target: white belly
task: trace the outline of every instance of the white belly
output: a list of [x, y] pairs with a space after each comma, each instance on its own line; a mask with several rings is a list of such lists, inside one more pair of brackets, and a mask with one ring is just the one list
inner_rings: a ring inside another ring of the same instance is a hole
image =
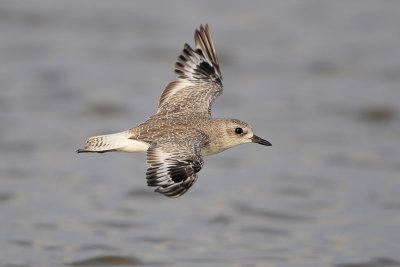
[[117, 151], [126, 152], [146, 152], [149, 147], [149, 144], [142, 141], [134, 140], [130, 139], [126, 139], [123, 143], [123, 146], [117, 149]]

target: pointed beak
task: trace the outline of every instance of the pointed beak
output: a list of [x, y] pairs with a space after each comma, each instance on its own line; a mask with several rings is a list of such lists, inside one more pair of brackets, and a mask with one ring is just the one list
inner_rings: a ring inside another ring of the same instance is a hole
[[252, 136], [251, 140], [253, 143], [257, 143], [265, 146], [272, 146], [272, 144], [268, 141], [261, 138], [255, 135], [253, 135], [253, 138]]

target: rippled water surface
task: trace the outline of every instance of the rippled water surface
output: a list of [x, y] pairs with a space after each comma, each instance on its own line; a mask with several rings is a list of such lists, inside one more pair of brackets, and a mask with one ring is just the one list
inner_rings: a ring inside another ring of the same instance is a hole
[[[325, 266], [352, 267], [400, 266], [400, 1], [202, 1], [198, 2], [176, 1], [161, 2], [151, 1], [5, 1], [0, 2], [0, 266]], [[158, 98], [165, 84], [173, 79], [173, 64], [185, 42], [193, 44], [193, 31], [201, 22], [210, 24], [224, 76], [224, 95], [214, 104], [214, 116], [238, 118], [250, 122], [258, 135], [272, 142], [272, 147], [244, 145], [205, 159], [205, 165], [194, 187], [179, 199], [168, 199], [145, 186], [146, 155], [117, 153], [76, 155], [75, 150], [81, 147], [86, 137], [124, 130], [143, 121], [155, 111]]]

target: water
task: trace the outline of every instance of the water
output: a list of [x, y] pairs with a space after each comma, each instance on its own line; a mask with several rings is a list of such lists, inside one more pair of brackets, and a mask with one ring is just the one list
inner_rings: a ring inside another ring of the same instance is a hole
[[[10, 1], [0, 1], [0, 237], [0, 266], [230, 266], [400, 266], [400, 117], [399, 113], [400, 91], [400, 3], [396, 1], [319, 1], [199, 2], [171, 1], [167, 3], [122, 1]], [[244, 145], [205, 159], [205, 165], [194, 187], [180, 199], [168, 199], [145, 186], [146, 156], [139, 154], [78, 155], [74, 152], [88, 136], [124, 130], [141, 122], [155, 111], [158, 99], [165, 84], [173, 79], [173, 64], [185, 42], [192, 44], [193, 30], [206, 21], [210, 24], [224, 77], [225, 93], [214, 105], [214, 116], [238, 118], [250, 122], [258, 135], [272, 142], [272, 147]]]

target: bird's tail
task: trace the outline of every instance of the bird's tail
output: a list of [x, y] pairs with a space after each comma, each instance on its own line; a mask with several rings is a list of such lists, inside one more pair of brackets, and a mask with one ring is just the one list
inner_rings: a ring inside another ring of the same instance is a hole
[[91, 152], [102, 153], [113, 151], [132, 152], [139, 152], [146, 151], [149, 145], [147, 143], [129, 138], [130, 136], [127, 130], [123, 132], [105, 135], [96, 136], [88, 138], [86, 141], [85, 147], [82, 149], [78, 149], [77, 153]]

